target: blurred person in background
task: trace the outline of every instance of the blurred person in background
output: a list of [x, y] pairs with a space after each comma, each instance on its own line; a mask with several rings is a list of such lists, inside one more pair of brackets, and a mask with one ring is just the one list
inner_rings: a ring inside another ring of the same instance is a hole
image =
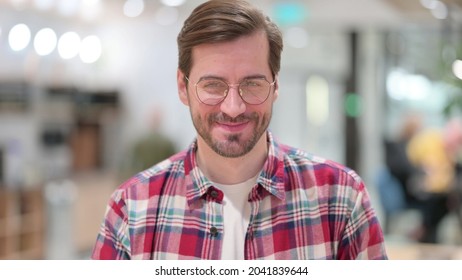
[[420, 115], [416, 113], [411, 113], [403, 116], [403, 122], [395, 138], [393, 139], [388, 139], [384, 141], [385, 149], [385, 168], [380, 169], [378, 180], [379, 195], [384, 209], [384, 229], [387, 234], [390, 230], [390, 224], [392, 216], [406, 209], [411, 209], [418, 208], [419, 203], [419, 199], [415, 194], [412, 183], [414, 178], [420, 171], [410, 160], [407, 153], [408, 143], [422, 128], [422, 119]]
[[441, 222], [451, 209], [449, 199], [455, 187], [456, 181], [456, 167], [460, 160], [460, 156], [462, 141], [462, 121], [458, 118], [451, 118], [445, 125], [443, 129], [429, 128], [422, 131], [414, 136], [409, 142], [407, 149], [407, 153], [411, 162], [420, 169], [420, 175], [415, 177], [413, 181], [415, 193], [419, 198], [419, 207], [421, 211], [423, 220], [422, 227], [415, 237], [418, 241], [428, 243], [438, 243], [437, 231]]
[[413, 207], [417, 202], [417, 200], [410, 184], [413, 177], [420, 170], [409, 160], [407, 152], [409, 142], [422, 128], [422, 120], [420, 115], [412, 113], [404, 117], [403, 124], [399, 132], [397, 140], [386, 141], [385, 146], [385, 155], [386, 165], [390, 172], [399, 182], [404, 194], [404, 197], [407, 207]]
[[147, 134], [136, 141], [127, 154], [122, 160], [122, 165], [119, 174], [120, 179], [124, 181], [137, 173], [147, 169], [171, 156], [177, 152], [174, 142], [166, 135], [162, 132], [161, 128], [163, 120], [163, 113], [161, 107], [157, 105], [152, 108], [148, 113], [148, 125], [149, 123]]
[[121, 185], [110, 198], [105, 217], [92, 254], [92, 259], [387, 259], [382, 231], [365, 185], [356, 172], [336, 163], [280, 143], [268, 129], [272, 113], [272, 107], [278, 96], [279, 85], [278, 76], [283, 45], [281, 32], [275, 24], [259, 10], [244, 1], [227, 0], [205, 2], [196, 8], [186, 20], [178, 36], [179, 60], [177, 79], [179, 98], [189, 109], [198, 135], [189, 148], [136, 175]]

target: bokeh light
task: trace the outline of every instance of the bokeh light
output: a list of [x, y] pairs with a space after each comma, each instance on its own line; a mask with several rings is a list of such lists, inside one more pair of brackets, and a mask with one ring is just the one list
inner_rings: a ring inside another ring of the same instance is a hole
[[57, 37], [55, 32], [50, 28], [42, 28], [36, 35], [34, 39], [34, 48], [38, 55], [43, 56], [50, 54], [56, 47], [57, 41]]
[[329, 98], [329, 88], [328, 83], [325, 78], [315, 75], [310, 77], [307, 81], [306, 86], [306, 115], [309, 122], [314, 125], [319, 127], [323, 125], [327, 122], [329, 115], [329, 109], [330, 105]]
[[85, 63], [93, 63], [97, 61], [100, 57], [102, 53], [102, 47], [100, 39], [96, 36], [94, 34], [83, 39], [81, 43], [80, 54], [80, 59]]
[[70, 59], [78, 55], [79, 54], [81, 41], [80, 37], [77, 33], [73, 32], [65, 32], [60, 38], [58, 44], [58, 51], [61, 58], [66, 59]]
[[25, 24], [20, 23], [16, 25], [10, 30], [8, 39], [9, 43], [10, 46], [12, 50], [17, 51], [24, 50], [22, 49], [26, 48], [30, 41], [31, 37], [31, 33], [29, 27]]
[[185, 2], [185, 0], [161, 0], [161, 3], [167, 6], [173, 7], [177, 7], [183, 5]]
[[457, 60], [453, 62], [452, 68], [454, 75], [458, 78], [462, 80], [462, 60]]

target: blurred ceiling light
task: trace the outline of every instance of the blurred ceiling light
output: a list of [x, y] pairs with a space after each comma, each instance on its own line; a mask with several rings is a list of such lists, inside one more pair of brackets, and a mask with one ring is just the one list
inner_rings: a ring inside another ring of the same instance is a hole
[[446, 4], [440, 1], [436, 1], [435, 7], [432, 9], [431, 10], [432, 15], [436, 18], [439, 19], [446, 19], [448, 16], [448, 10]]
[[455, 60], [452, 65], [452, 69], [455, 76], [460, 79], [462, 80], [462, 60]]
[[448, 10], [446, 5], [444, 2], [437, 0], [420, 0], [421, 5], [426, 8], [430, 10], [431, 13], [435, 18], [440, 19], [446, 19], [448, 16]]
[[56, 34], [52, 29], [48, 28], [42, 28], [36, 35], [34, 39], [34, 48], [38, 55], [43, 56], [50, 54], [56, 47], [57, 42], [57, 38]]
[[291, 27], [286, 30], [285, 34], [285, 38], [288, 44], [289, 45], [295, 48], [303, 48], [307, 46], [309, 41], [309, 37], [307, 32], [304, 28], [298, 27]]
[[83, 19], [90, 20], [96, 19], [100, 14], [102, 10], [102, 5], [101, 0], [82, 0], [81, 3], [80, 9], [80, 13]]
[[420, 0], [421, 5], [426, 8], [431, 10], [435, 8], [437, 4], [438, 0]]
[[165, 6], [158, 9], [155, 15], [155, 18], [158, 24], [165, 26], [173, 24], [177, 21], [179, 17], [179, 13], [177, 9], [173, 7], [167, 7]]
[[29, 43], [31, 38], [31, 34], [30, 30], [27, 25], [23, 24], [16, 24], [10, 31], [8, 41], [9, 39], [9, 44], [12, 50], [17, 51], [24, 50], [22, 49], [26, 48]]
[[130, 17], [136, 17], [140, 15], [144, 10], [144, 1], [142, 0], [127, 0], [124, 5], [123, 10], [125, 16]]
[[100, 57], [102, 53], [102, 48], [100, 39], [96, 36], [94, 34], [83, 39], [81, 43], [80, 54], [80, 59], [85, 63], [93, 63], [97, 61]]
[[58, 1], [58, 4], [57, 9], [60, 14], [64, 16], [72, 16], [76, 14], [78, 12], [80, 4], [81, 4], [80, 0], [60, 0], [62, 1]]
[[49, 10], [53, 7], [55, 0], [34, 0], [34, 4], [37, 9], [42, 10]]
[[79, 53], [80, 49], [80, 45], [81, 43], [80, 38], [78, 34], [74, 32], [65, 32], [60, 38], [58, 44], [58, 51], [61, 58], [66, 59], [70, 59], [74, 57]]
[[185, 0], [161, 0], [161, 3], [167, 6], [174, 7], [180, 6], [184, 4], [185, 2]]

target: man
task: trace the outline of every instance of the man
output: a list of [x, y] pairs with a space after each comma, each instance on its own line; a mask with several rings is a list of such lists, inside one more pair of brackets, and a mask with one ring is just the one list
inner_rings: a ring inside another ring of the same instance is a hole
[[366, 188], [356, 173], [336, 163], [315, 157], [297, 149], [278, 143], [268, 130], [273, 104], [279, 93], [278, 75], [283, 44], [281, 34], [277, 27], [257, 9], [242, 1], [208, 1], [197, 7], [185, 22], [178, 37], [179, 59], [177, 81], [180, 100], [189, 107], [193, 123], [197, 131], [197, 138], [188, 149], [135, 176], [116, 190], [109, 203], [105, 219], [92, 255], [93, 259], [386, 259], [382, 230], [371, 206]]

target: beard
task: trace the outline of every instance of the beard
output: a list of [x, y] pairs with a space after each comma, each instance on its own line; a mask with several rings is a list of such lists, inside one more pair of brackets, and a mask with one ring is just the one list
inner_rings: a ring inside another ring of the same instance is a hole
[[[256, 112], [248, 114], [244, 114], [240, 115], [235, 118], [232, 118], [225, 114], [221, 113], [215, 113], [208, 115], [204, 120], [199, 114], [195, 116], [191, 113], [193, 123], [198, 133], [212, 150], [221, 156], [231, 158], [237, 158], [245, 155], [251, 151], [262, 136], [266, 131], [269, 125], [271, 116], [271, 111], [260, 116]], [[229, 122], [233, 123], [246, 122], [253, 124], [255, 128], [249, 137], [246, 139], [243, 133], [230, 133], [226, 135], [224, 140], [220, 140], [214, 139], [211, 133], [212, 128], [216, 122]]]

